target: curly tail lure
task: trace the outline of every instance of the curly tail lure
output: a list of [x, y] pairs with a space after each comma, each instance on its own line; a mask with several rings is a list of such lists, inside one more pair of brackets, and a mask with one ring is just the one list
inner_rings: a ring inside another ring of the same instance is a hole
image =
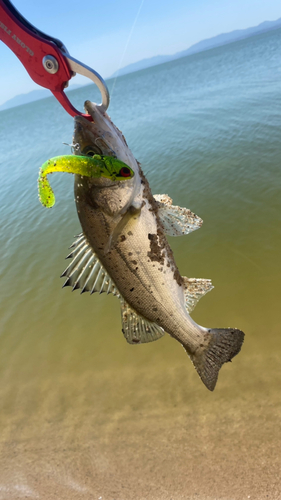
[[98, 178], [102, 177], [116, 181], [128, 180], [134, 176], [134, 172], [128, 165], [117, 159], [109, 156], [95, 155], [93, 157], [73, 155], [65, 155], [63, 156], [58, 156], [50, 159], [43, 164], [39, 172], [38, 185], [39, 199], [43, 206], [50, 208], [55, 204], [55, 197], [53, 191], [47, 178], [47, 175], [56, 172], [65, 172], [93, 178]]

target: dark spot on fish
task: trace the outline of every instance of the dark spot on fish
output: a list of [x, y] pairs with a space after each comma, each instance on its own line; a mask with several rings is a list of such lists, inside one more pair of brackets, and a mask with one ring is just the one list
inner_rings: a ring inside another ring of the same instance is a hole
[[[149, 185], [140, 167], [140, 175], [141, 179], [144, 183], [143, 196], [147, 198], [150, 206], [149, 210], [154, 213], [157, 221], [157, 234], [158, 240], [157, 244], [158, 248], [157, 252], [154, 252], [154, 258], [151, 258], [151, 255], [147, 255], [153, 260], [157, 260], [160, 264], [164, 264], [164, 254], [167, 259], [167, 266], [172, 268], [174, 274], [174, 278], [181, 287], [183, 280], [178, 270], [174, 260], [173, 253], [167, 241], [163, 227], [158, 213], [159, 209], [159, 205], [152, 195]], [[153, 253], [152, 250], [148, 254]]]
[[155, 307], [151, 310], [156, 311], [157, 311], [157, 307]]
[[183, 278], [181, 276], [177, 267], [174, 270], [174, 278], [177, 282], [179, 286], [181, 286], [183, 282]]
[[130, 236], [134, 235], [133, 234], [130, 230], [127, 234]]
[[134, 288], [134, 287], [130, 289], [130, 292], [133, 292]]
[[125, 235], [121, 235], [120, 237], [120, 241], [123, 242], [126, 240], [126, 236]]
[[151, 261], [157, 261], [162, 264], [164, 264], [164, 258], [163, 247], [159, 243], [157, 234], [153, 234], [149, 233], [148, 236], [149, 241], [150, 239], [150, 250], [147, 254]]
[[140, 343], [140, 339], [134, 338], [131, 340], [135, 343]]
[[135, 260], [130, 261], [132, 262], [132, 264], [136, 265], [137, 263], [137, 261]]
[[128, 255], [131, 256], [134, 254], [131, 252], [129, 252]]
[[138, 268], [138, 267], [136, 267], [135, 269], [137, 272]]

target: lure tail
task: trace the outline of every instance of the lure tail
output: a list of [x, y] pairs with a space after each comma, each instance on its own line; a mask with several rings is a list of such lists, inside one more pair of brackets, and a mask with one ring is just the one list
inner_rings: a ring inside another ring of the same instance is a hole
[[53, 191], [47, 178], [47, 175], [57, 172], [64, 172], [83, 175], [89, 177], [96, 177], [100, 176], [100, 164], [93, 158], [82, 156], [65, 155], [52, 158], [45, 162], [42, 166], [39, 172], [38, 185], [38, 189], [39, 199], [44, 207], [51, 208], [55, 203], [55, 197]]
[[244, 337], [244, 333], [237, 329], [228, 328], [226, 329], [209, 329], [208, 332], [209, 341], [207, 345], [197, 350], [193, 356], [190, 356], [193, 363], [200, 377], [205, 385], [210, 391], [214, 390], [217, 380], [219, 371], [223, 364], [230, 361], [235, 356], [239, 353], [243, 343]]

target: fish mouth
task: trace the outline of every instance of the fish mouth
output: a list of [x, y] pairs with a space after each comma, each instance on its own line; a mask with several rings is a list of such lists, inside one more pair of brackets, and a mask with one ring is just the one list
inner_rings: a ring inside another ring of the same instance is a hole
[[93, 103], [87, 100], [84, 105], [85, 111], [94, 119], [91, 122], [82, 116], [74, 116], [74, 130], [73, 143], [76, 154], [93, 156], [95, 154], [99, 154], [116, 157], [116, 154], [111, 144], [112, 140], [110, 132], [104, 130], [104, 113]]
[[97, 105], [93, 103], [89, 100], [87, 100], [86, 102], [85, 100], [84, 106], [85, 112], [89, 114], [92, 118], [94, 122], [97, 112], [99, 112], [99, 107], [97, 107]]

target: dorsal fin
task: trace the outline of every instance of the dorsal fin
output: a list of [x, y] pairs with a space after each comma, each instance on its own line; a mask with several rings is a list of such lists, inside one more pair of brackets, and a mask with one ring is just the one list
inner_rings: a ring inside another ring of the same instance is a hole
[[170, 236], [176, 236], [185, 235], [201, 227], [203, 223], [202, 219], [196, 215], [188, 209], [172, 205], [172, 199], [166, 194], [162, 195], [154, 195], [154, 199], [158, 202], [158, 211], [159, 217], [163, 226], [165, 233]]
[[66, 258], [72, 258], [70, 265], [65, 270], [60, 277], [67, 277], [67, 278], [63, 286], [72, 286], [73, 290], [80, 288], [82, 293], [88, 291], [91, 293], [97, 292], [102, 293], [104, 292], [108, 294], [111, 293], [116, 296], [120, 297], [119, 291], [89, 244], [84, 234], [80, 233], [76, 238], [73, 244], [71, 245], [72, 251]]
[[198, 302], [203, 296], [214, 288], [210, 279], [200, 279], [183, 277], [184, 283], [183, 282], [185, 302], [186, 308], [189, 313], [193, 311]]
[[146, 319], [140, 315], [121, 297], [120, 299], [121, 305], [122, 331], [128, 343], [133, 344], [137, 344], [151, 342], [157, 340], [162, 337], [165, 333], [163, 329], [156, 324]]

